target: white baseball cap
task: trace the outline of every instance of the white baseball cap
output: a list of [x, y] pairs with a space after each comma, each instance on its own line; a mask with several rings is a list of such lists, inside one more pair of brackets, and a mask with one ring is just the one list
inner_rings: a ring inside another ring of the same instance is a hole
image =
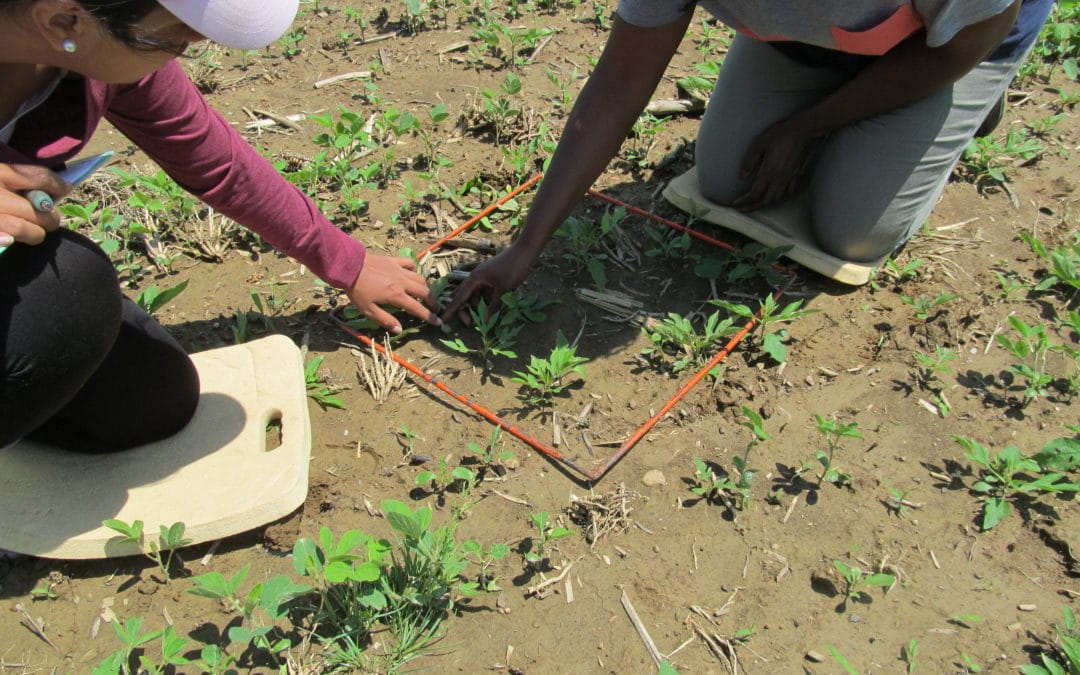
[[190, 27], [209, 39], [226, 47], [237, 49], [257, 49], [272, 43], [284, 34], [292, 23], [298, 10], [299, 0], [158, 0], [162, 6]]

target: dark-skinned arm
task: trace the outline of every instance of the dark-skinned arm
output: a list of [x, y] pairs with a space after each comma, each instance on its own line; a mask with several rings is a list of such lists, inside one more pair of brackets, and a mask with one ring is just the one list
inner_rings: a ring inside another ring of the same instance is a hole
[[501, 295], [521, 284], [553, 234], [617, 152], [650, 98], [687, 29], [692, 13], [688, 12], [675, 22], [655, 28], [640, 28], [627, 23], [617, 17], [598, 64], [577, 99], [544, 179], [541, 183], [520, 234], [511, 246], [475, 270], [459, 289], [442, 314], [448, 320], [474, 295], [481, 295], [489, 302], [497, 302]]
[[869, 65], [849, 81], [816, 104], [772, 126], [760, 135], [748, 150], [742, 166], [743, 177], [754, 179], [751, 188], [733, 204], [744, 210], [759, 208], [780, 199], [793, 190], [808, 149], [815, 139], [857, 122], [920, 100], [959, 80], [994, 51], [1006, 36], [1015, 20], [1022, 1], [1016, 0], [1010, 7], [993, 17], [960, 30], [949, 42], [938, 47], [927, 46], [923, 32], [912, 36]]

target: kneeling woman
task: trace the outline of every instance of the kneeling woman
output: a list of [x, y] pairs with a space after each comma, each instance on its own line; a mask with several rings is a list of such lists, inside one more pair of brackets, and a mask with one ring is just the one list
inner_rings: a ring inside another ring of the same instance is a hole
[[103, 117], [108, 120], [186, 189], [223, 214], [254, 231], [279, 250], [304, 263], [326, 282], [344, 290], [359, 309], [393, 332], [401, 325], [378, 305], [389, 304], [436, 324], [435, 301], [408, 259], [367, 255], [364, 246], [331, 224], [305, 195], [286, 181], [210, 107], [174, 59], [191, 44], [208, 39], [236, 49], [259, 49], [282, 35], [296, 16], [296, 0], [0, 0], [0, 247], [7, 247], [0, 259], [0, 449], [30, 434], [79, 450], [121, 449], [160, 439], [180, 429], [194, 413], [199, 389], [196, 372], [182, 348], [154, 321], [121, 294], [114, 269], [105, 254], [87, 238], [59, 227], [61, 218], [54, 207], [39, 213], [24, 195], [39, 189], [59, 199], [71, 188], [53, 173], [82, 150]]

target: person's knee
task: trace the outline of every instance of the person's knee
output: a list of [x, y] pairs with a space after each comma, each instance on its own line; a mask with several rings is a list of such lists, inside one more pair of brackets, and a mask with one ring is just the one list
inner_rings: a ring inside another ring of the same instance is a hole
[[826, 253], [840, 259], [853, 262], [873, 262], [890, 253], [905, 240], [912, 229], [910, 218], [886, 206], [882, 208], [860, 208], [858, 200], [827, 200], [817, 199], [810, 211], [811, 229], [817, 244]]

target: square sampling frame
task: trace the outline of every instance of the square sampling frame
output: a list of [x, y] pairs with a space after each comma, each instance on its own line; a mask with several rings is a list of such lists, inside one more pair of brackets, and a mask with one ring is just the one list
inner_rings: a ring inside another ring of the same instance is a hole
[[[407, 360], [386, 349], [376, 341], [349, 326], [339, 312], [332, 313], [332, 318], [343, 330], [369, 347], [392, 359], [412, 375], [443, 393], [470, 410], [564, 467], [591, 484], [596, 483], [614, 466], [714, 368], [728, 356], [756, 326], [760, 315], [760, 310], [700, 369], [672, 395], [664, 405], [641, 425], [604, 461], [591, 470], [578, 461], [545, 444], [504, 419], [480, 403], [469, 399]], [[586, 195], [620, 207], [634, 214], [688, 235], [729, 252], [739, 252], [736, 246], [638, 208], [590, 188]], [[542, 178], [542, 174], [537, 174], [431, 245], [418, 255], [418, 260], [435, 251], [452, 239], [463, 233], [503, 204], [531, 187]], [[773, 269], [788, 275], [789, 283], [794, 279], [794, 271], [775, 265]], [[784, 289], [777, 289], [771, 294], [777, 302]]]

